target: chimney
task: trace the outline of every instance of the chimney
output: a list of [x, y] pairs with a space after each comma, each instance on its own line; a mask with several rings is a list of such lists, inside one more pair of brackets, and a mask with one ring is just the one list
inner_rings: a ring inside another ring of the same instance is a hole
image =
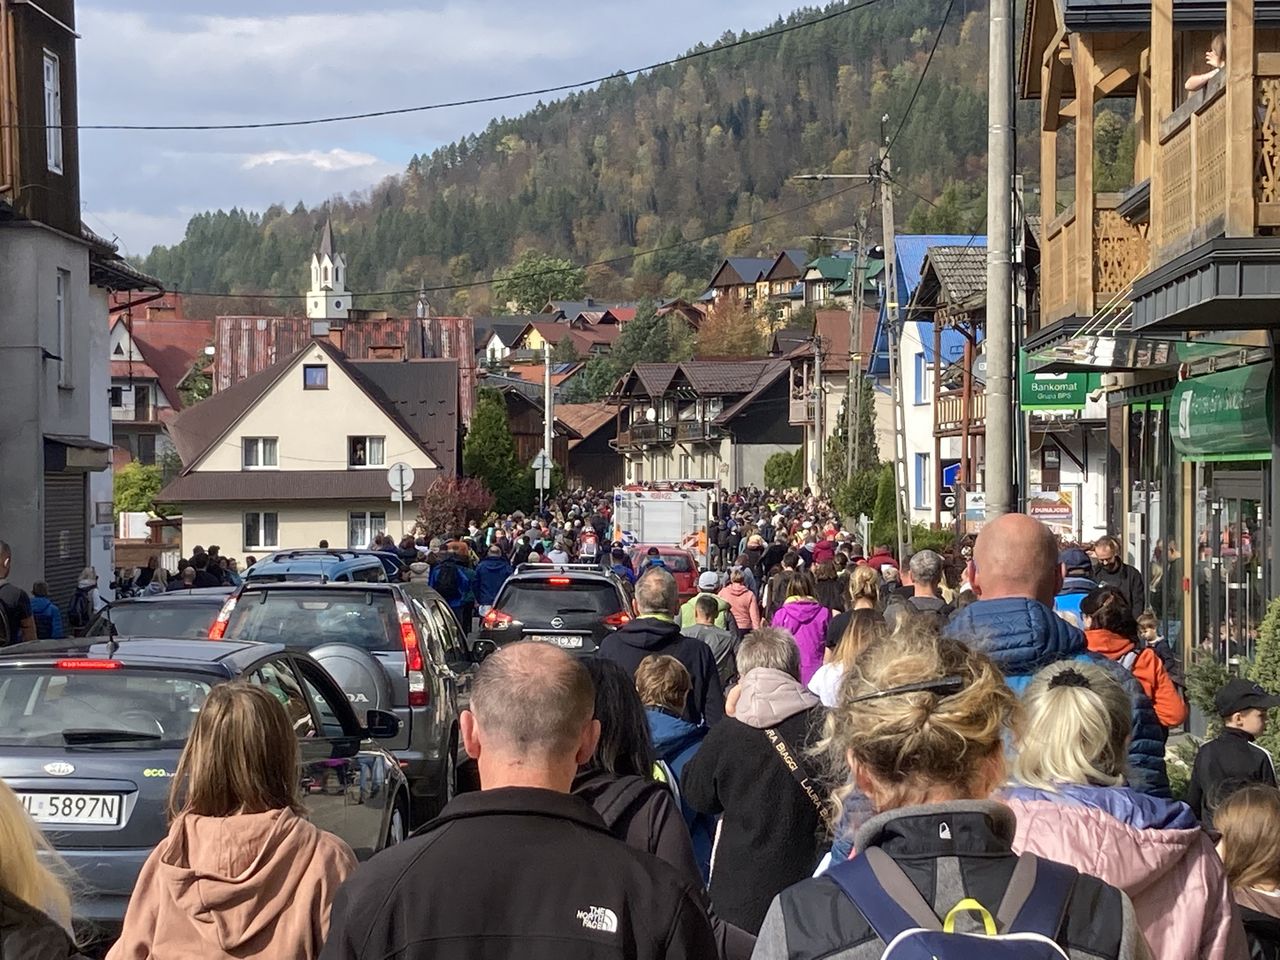
[[368, 348], [370, 360], [391, 360], [396, 361], [405, 359], [403, 344], [387, 344], [385, 345], [372, 345]]
[[340, 350], [343, 350], [342, 339], [342, 329], [330, 323], [325, 337], [332, 346]]

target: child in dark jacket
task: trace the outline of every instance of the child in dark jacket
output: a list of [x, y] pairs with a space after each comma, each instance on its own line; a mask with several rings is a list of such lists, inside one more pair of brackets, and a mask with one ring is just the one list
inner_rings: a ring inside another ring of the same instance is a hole
[[1185, 800], [1205, 827], [1213, 828], [1213, 812], [1231, 792], [1250, 783], [1262, 783], [1276, 788], [1277, 780], [1271, 754], [1253, 741], [1265, 731], [1268, 710], [1280, 706], [1280, 698], [1269, 693], [1256, 683], [1243, 679], [1232, 679], [1215, 694], [1215, 706], [1223, 721], [1224, 728], [1218, 736], [1202, 745], [1196, 754]]

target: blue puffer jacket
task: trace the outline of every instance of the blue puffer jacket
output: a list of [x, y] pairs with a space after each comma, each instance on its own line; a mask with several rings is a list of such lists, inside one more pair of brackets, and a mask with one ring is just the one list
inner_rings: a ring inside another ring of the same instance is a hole
[[1141, 792], [1161, 797], [1170, 797], [1165, 758], [1166, 732], [1157, 719], [1151, 702], [1134, 676], [1119, 664], [1089, 651], [1083, 633], [1057, 616], [1052, 609], [1036, 601], [1023, 598], [1002, 598], [976, 602], [955, 614], [945, 631], [948, 636], [964, 641], [990, 656], [1003, 671], [1011, 688], [1020, 696], [1029, 684], [1033, 674], [1050, 663], [1066, 659], [1090, 662], [1101, 667], [1122, 683], [1133, 699], [1133, 733], [1129, 750], [1130, 786]]

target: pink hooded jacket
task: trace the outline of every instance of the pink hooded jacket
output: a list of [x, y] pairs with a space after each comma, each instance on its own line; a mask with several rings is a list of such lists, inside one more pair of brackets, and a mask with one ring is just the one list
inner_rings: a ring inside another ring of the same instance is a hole
[[1061, 785], [1056, 793], [1028, 787], [1012, 787], [1000, 799], [1014, 811], [1018, 823], [1013, 848], [1067, 864], [1123, 890], [1133, 902], [1138, 922], [1151, 948], [1152, 956], [1161, 960], [1243, 960], [1249, 956], [1243, 926], [1233, 911], [1233, 902], [1225, 874], [1211, 839], [1185, 804], [1144, 795], [1125, 787]]
[[789, 630], [795, 639], [800, 652], [801, 670], [800, 682], [806, 685], [823, 662], [826, 628], [831, 618], [831, 611], [812, 598], [789, 597], [773, 616], [771, 625]]

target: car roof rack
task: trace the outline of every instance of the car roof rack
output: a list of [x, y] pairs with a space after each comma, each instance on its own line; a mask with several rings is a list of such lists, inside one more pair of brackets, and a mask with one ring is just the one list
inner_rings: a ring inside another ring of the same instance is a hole
[[516, 566], [515, 573], [534, 572], [542, 571], [549, 572], [569, 572], [576, 571], [602, 573], [606, 572], [598, 564], [578, 563], [557, 564], [537, 563], [521, 563]]
[[276, 551], [268, 555], [267, 559], [278, 561], [285, 559], [293, 559], [311, 556], [330, 556], [340, 559], [347, 557], [354, 559], [361, 555], [350, 549], [320, 548], [294, 548], [286, 550]]

